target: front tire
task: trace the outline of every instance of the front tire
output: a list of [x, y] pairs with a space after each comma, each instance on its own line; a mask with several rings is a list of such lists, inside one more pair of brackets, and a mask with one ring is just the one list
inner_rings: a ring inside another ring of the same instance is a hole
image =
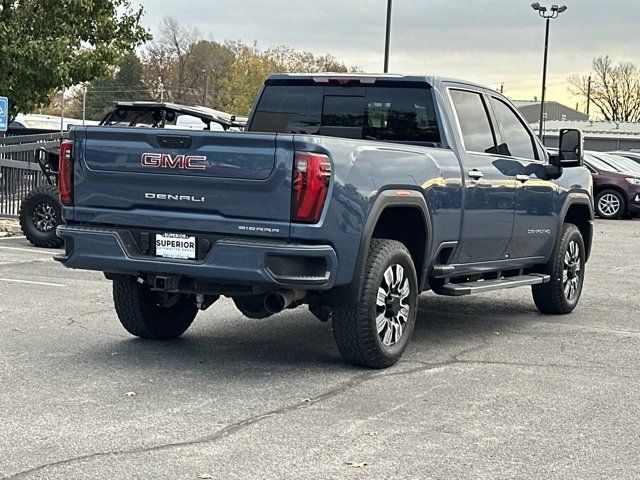
[[56, 229], [62, 220], [62, 207], [58, 198], [58, 191], [57, 187], [50, 185], [46, 185], [35, 188], [24, 197], [21, 203], [19, 213], [19, 218], [21, 229], [28, 241], [37, 247], [50, 248], [57, 248], [63, 246], [64, 240], [56, 235]]
[[626, 204], [625, 200], [621, 194], [614, 190], [605, 190], [597, 195], [595, 202], [596, 213], [603, 219], [620, 219], [626, 212]]
[[144, 339], [167, 340], [176, 338], [183, 334], [191, 325], [198, 311], [192, 299], [183, 294], [165, 294], [151, 290], [148, 285], [139, 283], [134, 276], [123, 276], [113, 278], [113, 295], [114, 305], [119, 319], [124, 328], [133, 335]]
[[585, 250], [583, 238], [578, 228], [572, 224], [564, 224], [560, 241], [552, 257], [545, 268], [545, 273], [550, 274], [551, 278], [548, 283], [532, 286], [532, 292], [535, 305], [541, 313], [550, 314], [568, 314], [576, 307], [580, 297], [584, 281], [585, 267]]
[[380, 239], [373, 239], [368, 254], [360, 296], [348, 304], [334, 306], [332, 317], [334, 338], [341, 354], [349, 363], [374, 368], [384, 368], [395, 364], [401, 357], [408, 343], [414, 327], [417, 313], [417, 305], [418, 289], [416, 271], [411, 257], [406, 247], [399, 241]]

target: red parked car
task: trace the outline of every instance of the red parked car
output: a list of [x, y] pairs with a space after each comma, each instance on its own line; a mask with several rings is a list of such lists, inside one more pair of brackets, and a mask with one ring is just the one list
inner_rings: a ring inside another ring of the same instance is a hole
[[594, 184], [595, 210], [598, 216], [605, 219], [618, 219], [624, 216], [635, 216], [640, 215], [640, 170], [617, 156], [600, 152], [585, 152], [585, 165], [592, 173]]

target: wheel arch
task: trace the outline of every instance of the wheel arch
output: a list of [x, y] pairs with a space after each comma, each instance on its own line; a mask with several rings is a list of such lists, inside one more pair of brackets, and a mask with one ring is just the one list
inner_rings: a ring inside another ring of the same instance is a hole
[[359, 296], [367, 256], [372, 238], [377, 237], [401, 241], [408, 249], [414, 262], [418, 279], [419, 292], [424, 288], [429, 264], [430, 243], [432, 227], [430, 214], [424, 197], [421, 192], [414, 190], [394, 189], [383, 191], [378, 195], [369, 212], [361, 237], [356, 267], [352, 284]]
[[571, 223], [577, 226], [582, 235], [585, 247], [585, 260], [588, 260], [591, 252], [593, 233], [594, 208], [592, 199], [588, 193], [575, 192], [569, 194], [563, 205], [559, 218], [555, 245], [554, 246], [554, 251], [560, 239], [560, 233], [562, 230], [562, 225], [566, 223]]

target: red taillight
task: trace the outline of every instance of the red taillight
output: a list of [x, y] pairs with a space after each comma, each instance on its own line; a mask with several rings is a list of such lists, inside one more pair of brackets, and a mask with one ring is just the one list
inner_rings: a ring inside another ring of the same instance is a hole
[[322, 154], [306, 152], [296, 152], [294, 162], [292, 194], [291, 220], [295, 222], [308, 223], [315, 223], [319, 221], [327, 194], [331, 176], [331, 164], [328, 156]]
[[63, 205], [73, 205], [73, 157], [72, 152], [73, 142], [66, 140], [61, 142], [59, 158], [59, 177], [58, 182], [60, 193], [60, 200]]

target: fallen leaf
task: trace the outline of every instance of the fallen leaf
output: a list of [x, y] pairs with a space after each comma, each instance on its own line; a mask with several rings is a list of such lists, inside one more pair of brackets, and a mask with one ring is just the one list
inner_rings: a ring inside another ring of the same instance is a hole
[[125, 396], [130, 397], [136, 396], [138, 394], [134, 391], [130, 391], [125, 393]]
[[346, 462], [346, 465], [351, 468], [362, 468], [368, 465], [366, 462]]
[[367, 434], [365, 435], [372, 436], [376, 436], [378, 433], [375, 431], [370, 431], [365, 433]]
[[196, 478], [201, 479], [213, 479], [213, 478], [210, 474], [206, 473], [200, 473], [196, 475]]

